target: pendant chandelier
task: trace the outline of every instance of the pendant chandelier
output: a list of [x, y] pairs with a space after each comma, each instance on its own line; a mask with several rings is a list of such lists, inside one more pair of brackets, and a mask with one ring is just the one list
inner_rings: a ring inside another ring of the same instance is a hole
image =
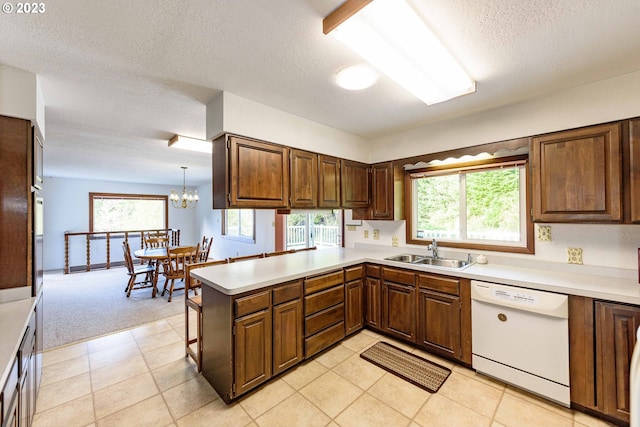
[[174, 208], [182, 209], [191, 208], [195, 208], [199, 200], [199, 197], [196, 190], [187, 192], [186, 185], [186, 169], [189, 167], [183, 166], [180, 167], [183, 169], [183, 185], [181, 198], [176, 191], [172, 189], [169, 198]]

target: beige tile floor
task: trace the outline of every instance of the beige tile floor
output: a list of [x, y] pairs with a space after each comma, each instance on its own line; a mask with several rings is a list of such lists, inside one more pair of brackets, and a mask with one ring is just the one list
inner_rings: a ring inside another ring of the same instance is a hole
[[452, 373], [437, 394], [430, 394], [359, 358], [359, 352], [379, 340], [394, 341], [367, 330], [361, 331], [330, 350], [288, 372], [234, 404], [226, 406], [205, 379], [198, 374], [190, 358], [185, 358], [183, 348], [184, 318], [180, 315], [117, 333], [47, 351], [44, 355], [42, 383], [33, 427], [134, 426], [374, 426], [448, 427], [481, 426], [493, 427], [558, 426], [608, 426], [602, 421], [543, 400], [478, 374], [473, 371], [397, 342], [395, 344], [451, 368]]

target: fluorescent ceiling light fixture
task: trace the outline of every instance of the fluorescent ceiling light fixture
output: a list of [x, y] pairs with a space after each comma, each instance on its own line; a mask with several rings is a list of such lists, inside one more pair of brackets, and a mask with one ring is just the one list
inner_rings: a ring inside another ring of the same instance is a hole
[[325, 34], [331, 34], [373, 66], [427, 104], [438, 103], [458, 96], [475, 92], [475, 83], [446, 48], [440, 42], [410, 5], [403, 0], [348, 0], [323, 20], [323, 30]]
[[362, 65], [348, 67], [343, 69], [336, 74], [336, 84], [341, 87], [348, 90], [360, 90], [365, 89], [373, 85], [377, 79], [377, 75], [370, 67]]
[[176, 135], [169, 140], [168, 145], [170, 147], [200, 152], [212, 154], [212, 145], [211, 141], [187, 137], [179, 135]]

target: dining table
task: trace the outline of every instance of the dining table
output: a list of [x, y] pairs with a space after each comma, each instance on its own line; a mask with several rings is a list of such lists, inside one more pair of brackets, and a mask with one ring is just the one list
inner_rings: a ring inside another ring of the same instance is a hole
[[134, 251], [134, 256], [139, 259], [143, 260], [147, 260], [155, 266], [153, 278], [153, 283], [152, 298], [155, 298], [158, 290], [157, 285], [158, 278], [160, 274], [160, 267], [163, 263], [168, 257], [168, 252], [166, 247], [160, 247], [158, 248], [144, 248]]

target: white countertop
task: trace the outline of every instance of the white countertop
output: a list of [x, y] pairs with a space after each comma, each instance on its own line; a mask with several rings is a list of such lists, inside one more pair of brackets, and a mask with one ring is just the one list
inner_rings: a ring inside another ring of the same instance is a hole
[[445, 269], [437, 267], [389, 261], [383, 258], [399, 253], [397, 248], [383, 248], [340, 248], [322, 249], [201, 268], [193, 271], [192, 275], [223, 294], [234, 295], [293, 280], [322, 273], [360, 263], [367, 262], [425, 272], [492, 282], [566, 294], [582, 296], [640, 305], [640, 283], [633, 279], [567, 272], [553, 271], [546, 269], [544, 263], [540, 263], [540, 268], [529, 268], [498, 264], [473, 264], [462, 270]]
[[10, 370], [15, 359], [25, 331], [30, 319], [36, 303], [36, 298], [29, 298], [0, 304], [0, 362], [3, 369], [0, 379], [0, 387], [3, 387], [10, 372]]

